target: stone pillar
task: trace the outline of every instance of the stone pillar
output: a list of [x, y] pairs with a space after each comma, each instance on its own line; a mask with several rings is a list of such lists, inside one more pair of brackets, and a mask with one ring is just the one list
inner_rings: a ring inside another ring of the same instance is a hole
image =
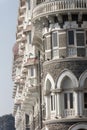
[[51, 114], [50, 111], [50, 94], [48, 97], [47, 95], [45, 99], [46, 103], [46, 119], [49, 119]]
[[79, 115], [82, 116], [83, 114], [83, 97], [82, 99], [83, 95], [81, 94], [83, 94], [80, 90], [79, 95], [79, 112], [80, 110]]
[[61, 97], [60, 99], [61, 93], [58, 93], [57, 96], [57, 115], [59, 119], [61, 116]]
[[75, 116], [79, 116], [79, 102], [78, 98], [79, 94], [78, 96], [78, 91], [75, 91], [74, 98], [75, 99], [74, 103], [75, 115]]

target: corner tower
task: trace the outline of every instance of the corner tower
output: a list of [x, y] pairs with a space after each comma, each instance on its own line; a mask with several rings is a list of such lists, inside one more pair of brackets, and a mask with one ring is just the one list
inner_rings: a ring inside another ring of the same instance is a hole
[[42, 88], [43, 102], [46, 114], [44, 120], [43, 121], [43, 125], [44, 129], [49, 130], [86, 130], [87, 128], [87, 1], [85, 0], [35, 0], [37, 1], [33, 1], [33, 5], [32, 20], [34, 32], [33, 37], [33, 41], [40, 50], [43, 55], [43, 60], [42, 81], [43, 83]]

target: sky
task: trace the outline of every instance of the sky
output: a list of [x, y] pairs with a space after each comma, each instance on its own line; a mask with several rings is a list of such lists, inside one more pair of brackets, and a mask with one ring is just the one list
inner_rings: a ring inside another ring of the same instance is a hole
[[18, 2], [19, 4], [18, 0], [0, 0], [0, 116], [7, 114], [9, 114], [13, 112], [13, 104], [12, 93], [13, 89], [12, 74], [12, 65], [13, 57], [12, 48], [15, 42], [16, 42], [15, 38], [16, 40], [16, 28], [17, 24], [18, 10]]

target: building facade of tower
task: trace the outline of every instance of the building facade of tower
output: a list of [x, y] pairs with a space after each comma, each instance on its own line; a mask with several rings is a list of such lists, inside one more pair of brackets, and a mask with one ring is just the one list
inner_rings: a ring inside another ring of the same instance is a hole
[[15, 124], [16, 130], [76, 130], [87, 130], [87, 1], [85, 0], [20, 0], [19, 8], [17, 29], [16, 38], [16, 43], [13, 48], [14, 55], [13, 70], [12, 76], [13, 74], [14, 87], [13, 91], [14, 105], [14, 109], [13, 114], [15, 118]]

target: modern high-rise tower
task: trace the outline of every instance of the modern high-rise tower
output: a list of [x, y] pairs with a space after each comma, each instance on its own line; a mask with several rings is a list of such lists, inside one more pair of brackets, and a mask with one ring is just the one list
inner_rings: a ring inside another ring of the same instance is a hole
[[13, 113], [15, 117], [15, 125], [17, 130], [77, 130], [87, 130], [87, 0], [20, 0], [19, 12], [16, 38], [16, 43], [13, 49], [14, 53], [14, 64], [13, 69], [14, 89], [13, 94], [14, 100], [14, 111]]

